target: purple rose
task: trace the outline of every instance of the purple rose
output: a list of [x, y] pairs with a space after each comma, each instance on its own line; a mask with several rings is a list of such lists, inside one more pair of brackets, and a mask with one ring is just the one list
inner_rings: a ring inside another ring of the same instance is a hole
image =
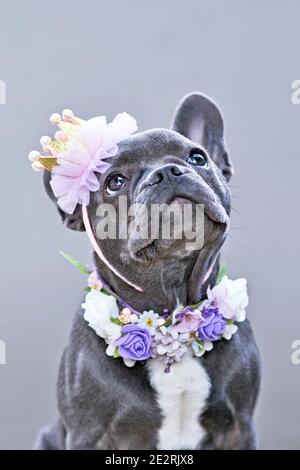
[[150, 357], [151, 336], [148, 330], [137, 325], [133, 324], [130, 324], [122, 327], [121, 332], [122, 336], [118, 338], [114, 345], [118, 347], [119, 355], [126, 359], [140, 360], [144, 360]]
[[224, 331], [226, 324], [224, 317], [220, 314], [217, 307], [210, 305], [203, 308], [202, 312], [202, 316], [203, 320], [201, 321], [200, 326], [198, 330], [198, 336], [200, 340], [207, 341], [215, 341], [220, 339], [220, 337]]

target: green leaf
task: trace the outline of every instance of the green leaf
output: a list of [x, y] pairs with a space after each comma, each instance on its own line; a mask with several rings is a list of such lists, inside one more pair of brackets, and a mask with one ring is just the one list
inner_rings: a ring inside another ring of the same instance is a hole
[[60, 254], [69, 262], [78, 269], [79, 269], [80, 272], [87, 274], [89, 274], [89, 272], [85, 265], [84, 265], [77, 261], [77, 260], [66, 253], [62, 251], [59, 251]]
[[111, 322], [119, 326], [123, 326], [123, 323], [117, 318], [111, 317]]
[[172, 315], [170, 315], [166, 320], [164, 324], [162, 325], [166, 327], [167, 327], [171, 325], [172, 325]]
[[113, 296], [117, 298], [116, 295], [115, 295], [110, 291], [107, 289], [103, 287], [102, 286], [101, 292], [107, 295]]
[[217, 281], [216, 281], [218, 284], [227, 273], [227, 268], [225, 263], [224, 263], [220, 265], [217, 277]]
[[118, 359], [116, 358], [120, 357], [119, 353], [117, 348], [116, 347], [113, 355], [113, 358]]
[[85, 289], [84, 287], [84, 291], [88, 293], [92, 290], [91, 289], [90, 287], [86, 287]]
[[199, 308], [204, 302], [205, 301], [202, 301], [198, 302], [199, 303], [189, 305], [190, 308], [195, 309]]

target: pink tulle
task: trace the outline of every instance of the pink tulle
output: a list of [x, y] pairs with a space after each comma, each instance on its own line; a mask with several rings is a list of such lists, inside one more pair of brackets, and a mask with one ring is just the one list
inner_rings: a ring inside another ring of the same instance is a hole
[[99, 183], [96, 173], [103, 173], [110, 165], [104, 160], [116, 154], [118, 150], [117, 144], [137, 130], [137, 125], [134, 118], [124, 112], [117, 115], [111, 123], [107, 124], [105, 116], [93, 118], [85, 122], [79, 127], [75, 134], [71, 137], [66, 151], [58, 155], [58, 165], [52, 169], [51, 187], [61, 209], [67, 213], [72, 214], [75, 209], [77, 204], [88, 205], [90, 198], [90, 192], [96, 192], [99, 188]]

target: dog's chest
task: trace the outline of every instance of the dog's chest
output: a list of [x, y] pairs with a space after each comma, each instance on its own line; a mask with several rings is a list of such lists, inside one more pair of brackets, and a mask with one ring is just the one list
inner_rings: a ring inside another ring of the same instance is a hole
[[198, 360], [192, 357], [186, 357], [180, 362], [172, 365], [169, 374], [164, 371], [165, 367], [160, 360], [153, 360], [149, 361], [148, 368], [151, 384], [157, 395], [157, 400], [162, 416], [162, 421], [158, 436], [158, 449], [195, 449], [204, 438], [205, 432], [200, 423], [200, 416], [205, 409], [211, 386], [209, 378], [204, 368]]

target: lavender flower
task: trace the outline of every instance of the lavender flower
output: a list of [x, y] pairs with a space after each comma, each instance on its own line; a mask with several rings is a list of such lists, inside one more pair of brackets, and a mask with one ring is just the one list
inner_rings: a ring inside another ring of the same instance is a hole
[[151, 348], [151, 357], [161, 359], [166, 366], [166, 372], [168, 372], [171, 364], [175, 362], [179, 362], [183, 356], [187, 353], [188, 349], [185, 343], [186, 339], [186, 335], [182, 335], [175, 331], [173, 325], [167, 328], [163, 327], [159, 330], [156, 330], [155, 334], [152, 341]]
[[204, 341], [214, 341], [219, 340], [221, 336], [225, 329], [226, 323], [224, 316], [220, 314], [218, 309], [213, 302], [202, 308], [202, 320], [199, 328], [197, 334], [199, 338]]
[[121, 328], [121, 337], [116, 340], [115, 344], [118, 348], [119, 355], [125, 359], [140, 360], [144, 360], [150, 358], [150, 351], [151, 337], [148, 329], [142, 328], [135, 324], [129, 324]]

